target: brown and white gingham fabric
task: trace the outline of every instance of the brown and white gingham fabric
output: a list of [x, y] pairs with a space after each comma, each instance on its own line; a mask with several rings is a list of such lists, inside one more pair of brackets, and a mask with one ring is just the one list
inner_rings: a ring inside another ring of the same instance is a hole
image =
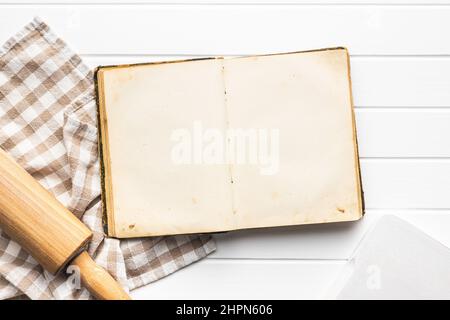
[[[35, 19], [0, 49], [0, 146], [11, 155], [32, 175], [93, 231], [94, 237], [89, 246], [89, 252], [99, 264], [106, 268], [124, 287], [130, 290], [157, 280], [187, 265], [204, 257], [215, 249], [214, 241], [207, 235], [177, 236], [127, 240], [118, 240], [105, 237], [102, 227], [96, 112], [94, 93], [93, 74], [62, 40], [56, 37], [42, 21]], [[76, 290], [65, 273], [55, 277], [45, 271], [16, 243], [0, 230], [0, 298], [4, 299], [24, 295], [32, 299], [87, 299], [91, 297], [85, 289]]]

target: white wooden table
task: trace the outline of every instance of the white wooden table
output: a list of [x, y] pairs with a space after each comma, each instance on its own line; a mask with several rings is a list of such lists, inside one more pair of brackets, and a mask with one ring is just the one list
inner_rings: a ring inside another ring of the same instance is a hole
[[446, 245], [450, 245], [450, 0], [285, 0], [280, 5], [274, 0], [232, 0], [233, 4], [224, 4], [225, 0], [180, 0], [164, 4], [157, 0], [134, 0], [132, 5], [123, 0], [20, 0], [16, 1], [0, 0], [0, 42], [3, 42], [35, 16], [39, 16], [78, 53], [90, 66], [211, 55], [236, 55], [290, 51], [344, 45], [350, 49], [363, 181], [367, 210], [366, 216], [359, 223], [307, 226], [228, 233], [217, 235], [218, 251], [208, 258], [158, 282], [137, 290], [132, 294], [136, 298], [319, 298], [323, 295], [370, 225], [381, 215], [389, 213], [401, 216]]

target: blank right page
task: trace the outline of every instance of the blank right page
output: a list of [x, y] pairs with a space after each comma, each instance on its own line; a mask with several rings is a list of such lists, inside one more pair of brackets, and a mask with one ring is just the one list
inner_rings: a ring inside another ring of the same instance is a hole
[[347, 50], [338, 49], [230, 59], [224, 61], [224, 77], [229, 128], [236, 133], [229, 138], [230, 145], [240, 157], [239, 163], [230, 166], [233, 183], [233, 213], [237, 228], [273, 226], [357, 220], [362, 216], [362, 207], [357, 150], [351, 94]]

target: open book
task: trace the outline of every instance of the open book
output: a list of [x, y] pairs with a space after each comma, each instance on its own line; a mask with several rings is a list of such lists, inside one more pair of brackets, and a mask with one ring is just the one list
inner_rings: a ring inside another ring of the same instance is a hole
[[361, 187], [350, 79], [348, 54], [344, 47], [303, 52], [233, 58], [215, 58], [116, 66], [98, 67], [96, 74], [98, 96], [104, 209], [107, 219], [107, 231], [110, 236], [122, 238], [131, 237], [213, 232], [250, 228], [357, 220], [363, 215], [363, 200]]

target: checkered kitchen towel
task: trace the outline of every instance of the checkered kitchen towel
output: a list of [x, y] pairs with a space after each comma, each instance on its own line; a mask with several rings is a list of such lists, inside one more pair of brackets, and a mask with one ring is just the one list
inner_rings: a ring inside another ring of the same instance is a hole
[[[124, 287], [130, 290], [157, 280], [207, 255], [216, 248], [210, 236], [177, 236], [127, 240], [108, 239], [103, 233], [101, 215], [99, 163], [97, 148], [96, 108], [94, 94], [93, 74], [62, 40], [51, 33], [47, 25], [38, 19], [34, 20], [0, 49], [0, 147], [9, 153], [31, 174], [94, 232], [94, 237], [89, 247], [89, 252], [99, 264], [106, 268]], [[23, 294], [32, 299], [86, 299], [91, 297], [85, 289], [75, 290], [65, 274], [55, 277], [45, 271], [16, 243], [0, 230], [0, 298], [9, 298]]]

